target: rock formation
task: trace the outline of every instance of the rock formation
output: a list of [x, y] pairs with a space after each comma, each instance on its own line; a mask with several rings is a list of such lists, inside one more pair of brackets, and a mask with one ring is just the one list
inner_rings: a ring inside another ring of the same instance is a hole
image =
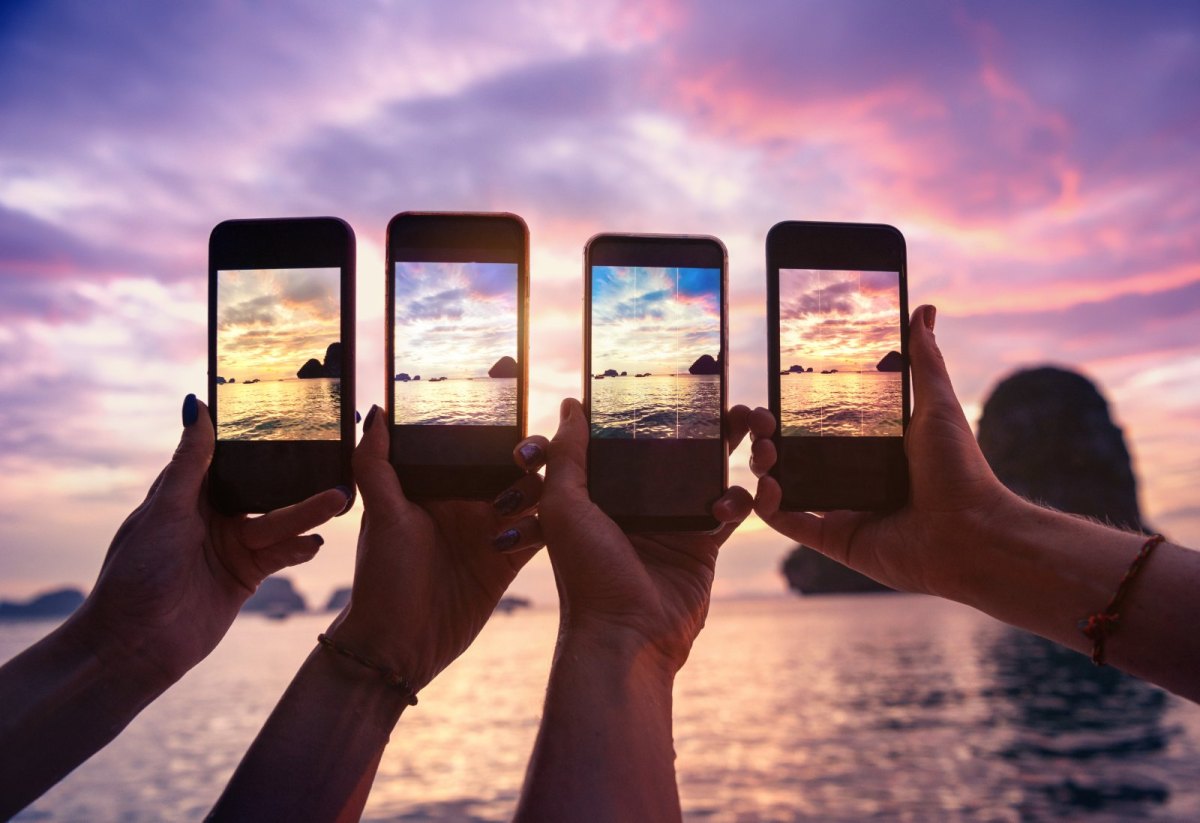
[[242, 612], [262, 613], [271, 616], [282, 616], [295, 612], [304, 612], [307, 606], [303, 598], [294, 588], [289, 578], [277, 576], [271, 576], [262, 581], [257, 590], [242, 606]]
[[516, 361], [512, 357], [506, 356], [502, 356], [489, 370], [487, 375], [491, 378], [515, 378], [519, 376], [519, 367]]
[[699, 357], [689, 368], [689, 373], [695, 375], [718, 375], [721, 373], [720, 360], [713, 358], [711, 355], [705, 354]]
[[978, 427], [978, 438], [981, 449], [998, 478], [1013, 491], [1025, 497], [1067, 512], [1098, 518], [1119, 526], [1141, 530], [1143, 526], [1137, 500], [1136, 483], [1121, 429], [1112, 422], [1106, 400], [1089, 380], [1074, 372], [1051, 366], [1017, 372], [998, 383], [985, 403]]
[[611, 369], [606, 369], [603, 373], [603, 377], [615, 377], [619, 376], [617, 370], [609, 368]]
[[[804, 367], [798, 364], [794, 364], [789, 367], [788, 372], [791, 373], [805, 373]], [[811, 371], [811, 368], [808, 370]]]
[[74, 588], [63, 588], [42, 593], [24, 602], [0, 601], [0, 620], [15, 620], [66, 617], [73, 613], [84, 601], [84, 592]]
[[396, 374], [394, 378], [395, 381], [404, 382], [409, 382], [412, 378], [406, 373], [402, 372]]
[[326, 378], [340, 378], [342, 374], [342, 348], [340, 342], [334, 342], [327, 347], [324, 364], [314, 358], [310, 358], [297, 372], [297, 377], [303, 379]]
[[879, 362], [876, 367], [877, 371], [882, 372], [902, 372], [904, 363], [902, 355], [898, 352], [894, 351], [889, 351]]
[[352, 590], [350, 587], [340, 587], [333, 592], [328, 601], [325, 607], [325, 612], [332, 612], [341, 611], [350, 601]]

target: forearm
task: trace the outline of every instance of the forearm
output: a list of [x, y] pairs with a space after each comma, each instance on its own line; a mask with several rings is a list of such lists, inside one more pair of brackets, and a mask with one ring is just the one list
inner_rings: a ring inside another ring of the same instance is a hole
[[[1147, 536], [1114, 529], [1086, 519], [1049, 510], [1014, 497], [981, 533], [986, 536], [975, 544], [959, 546], [964, 570], [950, 595], [1001, 620], [1036, 633], [1081, 652], [1090, 653], [1093, 642], [1081, 632], [1080, 621], [1104, 609]], [[1158, 546], [1131, 584], [1121, 609], [1119, 624], [1110, 632], [1105, 643], [1106, 660], [1117, 667], [1192, 699], [1200, 701], [1200, 635], [1193, 629], [1200, 620], [1200, 552], [1165, 543]]]
[[593, 821], [676, 820], [681, 816], [675, 779], [671, 716], [673, 676], [671, 668], [658, 661], [656, 653], [644, 648], [615, 650], [613, 646], [561, 639], [551, 673], [542, 720], [516, 814], [517, 821], [560, 820], [586, 818]]
[[0, 668], [0, 818], [7, 819], [26, 806], [111, 740], [149, 703], [165, 690], [170, 683], [138, 669], [132, 661], [109, 649], [103, 639], [91, 633], [79, 612], [51, 634]]
[[385, 683], [380, 674], [330, 650], [318, 647], [308, 657], [246, 754], [211, 813], [211, 820], [358, 820], [390, 733], [407, 704], [401, 692]]

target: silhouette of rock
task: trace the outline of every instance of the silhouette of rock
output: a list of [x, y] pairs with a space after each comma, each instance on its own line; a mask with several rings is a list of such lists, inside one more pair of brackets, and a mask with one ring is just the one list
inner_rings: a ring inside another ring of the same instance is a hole
[[841, 564], [806, 546], [798, 545], [783, 561], [781, 571], [787, 580], [790, 588], [804, 595], [842, 593], [868, 593], [893, 591], [886, 586]]
[[628, 375], [627, 371], [621, 371], [619, 375], [623, 377]]
[[410, 376], [406, 373], [402, 372], [395, 375], [394, 380], [402, 382], [407, 382], [411, 380]]
[[215, 379], [215, 383], [218, 385], [222, 385], [226, 383], [226, 379], [222, 376], [217, 376]]
[[230, 384], [232, 384], [236, 383], [236, 379], [234, 378], [229, 378], [227, 382]]
[[805, 373], [813, 373], [813, 369], [814, 368], [810, 367], [805, 370]]
[[341, 611], [350, 601], [352, 590], [350, 587], [340, 587], [333, 592], [328, 601], [325, 607], [325, 612], [330, 612]]
[[492, 378], [515, 378], [519, 376], [519, 368], [517, 362], [511, 357], [507, 356], [503, 356], [489, 369], [488, 376]]
[[898, 352], [894, 351], [889, 351], [876, 366], [877, 371], [882, 372], [902, 372], [904, 363], [902, 355]]
[[304, 599], [294, 588], [292, 583], [287, 577], [271, 576], [262, 581], [257, 590], [242, 606], [242, 612], [261, 613], [273, 617], [286, 615], [295, 612], [303, 612], [307, 608]]
[[62, 588], [43, 593], [23, 602], [0, 601], [0, 620], [39, 619], [70, 616], [84, 601], [84, 593], [77, 588]]
[[342, 344], [339, 342], [333, 342], [327, 347], [324, 364], [325, 377], [336, 378], [342, 377]]
[[695, 375], [717, 375], [721, 372], [719, 359], [715, 359], [710, 355], [706, 354], [700, 356], [689, 368], [689, 373]]
[[603, 373], [603, 377], [618, 377], [618, 372], [614, 369], [606, 369]]
[[998, 383], [985, 403], [978, 427], [980, 447], [999, 480], [1019, 495], [1067, 512], [1098, 518], [1120, 526], [1140, 530], [1144, 528], [1137, 501], [1136, 483], [1122, 432], [1112, 421], [1107, 402], [1091, 381], [1075, 372], [1052, 367], [1044, 367], [1017, 372]]
[[507, 614], [519, 609], [532, 607], [532, 601], [527, 598], [516, 595], [504, 595], [498, 602], [495, 608], [496, 612]]
[[[804, 373], [805, 369], [801, 365], [795, 364], [789, 367], [788, 372], [793, 373]], [[808, 370], [811, 371], [811, 368]]]
[[414, 375], [412, 378], [413, 381], [419, 381], [421, 380], [421, 376], [419, 375]]
[[314, 358], [309, 359], [300, 369], [297, 373], [298, 378], [305, 379], [326, 378], [324, 377], [340, 378], [342, 374], [342, 347], [340, 342], [334, 342], [327, 347], [324, 364]]

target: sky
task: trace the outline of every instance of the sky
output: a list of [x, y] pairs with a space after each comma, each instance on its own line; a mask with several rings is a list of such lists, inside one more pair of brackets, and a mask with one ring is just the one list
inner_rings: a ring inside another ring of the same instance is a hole
[[305, 269], [228, 270], [218, 272], [217, 303], [217, 363], [219, 376], [243, 382], [253, 379], [264, 381], [294, 379], [302, 366], [311, 358], [324, 363], [328, 346], [340, 340], [340, 270], [336, 268], [309, 268]]
[[[216, 222], [238, 217], [334, 215], [348, 219], [358, 235], [358, 409], [384, 402], [384, 232], [389, 217], [403, 210], [511, 211], [524, 217], [531, 231], [530, 430], [552, 433], [560, 397], [582, 392], [582, 245], [598, 231], [715, 234], [730, 251], [730, 402], [766, 404], [764, 241], [770, 225], [789, 218], [894, 224], [907, 238], [910, 304], [936, 303], [939, 341], [970, 420], [997, 381], [1019, 369], [1049, 363], [1076, 369], [1098, 383], [1133, 453], [1145, 520], [1180, 542], [1200, 547], [1200, 29], [1200, 4], [1184, 3], [922, 1], [833, 3], [773, 0], [731, 6], [716, 0], [588, 0], [502, 4], [473, 0], [425, 4], [367, 0], [348, 9], [331, 3], [71, 3], [9, 2], [0, 7], [0, 478], [0, 597], [22, 596], [56, 583], [91, 586], [110, 538], [174, 449], [183, 396], [206, 390], [206, 238]], [[752, 520], [722, 550], [715, 595], [782, 591], [778, 565], [790, 544]], [[351, 579], [360, 506], [330, 527], [320, 557], [291, 575], [312, 602]], [[553, 601], [552, 575], [544, 556], [523, 570], [512, 591]], [[751, 485], [745, 446], [731, 460], [731, 482]]]
[[781, 269], [779, 276], [781, 369], [790, 369], [794, 364], [817, 371], [832, 369], [843, 371], [873, 370], [889, 351], [901, 351], [898, 274], [893, 272], [844, 271], [798, 269]]
[[700, 357], [706, 354], [716, 359], [720, 352], [720, 269], [592, 266], [592, 374], [610, 369], [631, 374], [646, 373], [657, 375], [687, 373], [688, 368]]
[[517, 321], [517, 265], [510, 263], [430, 263], [396, 262], [395, 267], [395, 311], [396, 345], [393, 373], [450, 378], [487, 377], [489, 369], [503, 356], [518, 360]]

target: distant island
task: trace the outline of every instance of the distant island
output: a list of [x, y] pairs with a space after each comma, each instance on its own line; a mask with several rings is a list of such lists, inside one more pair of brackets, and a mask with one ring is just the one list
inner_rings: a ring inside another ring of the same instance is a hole
[[814, 368], [810, 367], [806, 369], [802, 366], [794, 363], [789, 369], [780, 371], [780, 375], [783, 376], [791, 374], [797, 374], [812, 373]]
[[245, 613], [258, 613], [273, 619], [281, 619], [293, 613], [306, 611], [306, 601], [295, 589], [290, 579], [278, 576], [271, 576], [262, 581], [257, 590], [243, 605], [241, 611]]
[[299, 370], [296, 376], [301, 379], [332, 378], [340, 378], [342, 374], [342, 347], [340, 342], [334, 342], [329, 345], [326, 351], [324, 363], [314, 358], [309, 359]]
[[519, 367], [516, 361], [512, 357], [506, 356], [502, 356], [489, 370], [487, 375], [491, 378], [515, 378], [519, 376]]
[[904, 364], [903, 356], [899, 352], [891, 351], [879, 361], [875, 369], [880, 372], [902, 372]]
[[84, 602], [85, 596], [81, 590], [71, 587], [66, 587], [39, 594], [28, 600], [20, 602], [0, 601], [0, 620], [30, 620], [65, 617], [70, 615]]
[[708, 354], [704, 354], [697, 359], [689, 368], [689, 373], [693, 375], [719, 375], [721, 372], [721, 365], [719, 357], [715, 358]]

